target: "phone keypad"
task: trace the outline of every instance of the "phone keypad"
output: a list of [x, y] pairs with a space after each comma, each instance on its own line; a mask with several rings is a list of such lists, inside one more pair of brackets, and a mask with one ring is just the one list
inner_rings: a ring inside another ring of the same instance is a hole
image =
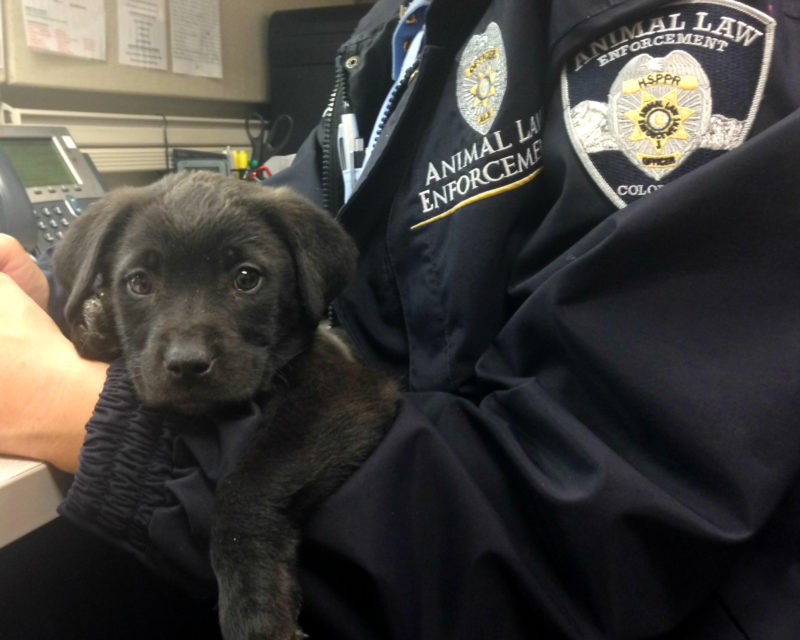
[[68, 194], [67, 200], [33, 204], [32, 213], [40, 238], [39, 246], [41, 250], [61, 239], [70, 225], [74, 215], [79, 215], [92, 199], [82, 201]]

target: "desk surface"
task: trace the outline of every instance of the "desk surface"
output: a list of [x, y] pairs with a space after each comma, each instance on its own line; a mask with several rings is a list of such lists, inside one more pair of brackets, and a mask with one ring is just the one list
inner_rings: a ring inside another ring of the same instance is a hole
[[56, 517], [56, 507], [63, 498], [72, 477], [41, 462], [25, 459], [0, 456], [0, 547], [4, 546]]

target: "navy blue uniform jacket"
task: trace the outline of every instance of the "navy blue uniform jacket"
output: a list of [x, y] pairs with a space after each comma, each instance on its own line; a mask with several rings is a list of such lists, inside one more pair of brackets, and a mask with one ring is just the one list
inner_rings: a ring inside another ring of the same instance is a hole
[[[390, 87], [390, 38], [397, 21], [397, 0], [382, 0], [340, 51], [335, 89], [319, 128], [309, 136], [291, 169], [275, 177], [330, 208], [355, 238], [362, 253], [357, 278], [335, 303], [333, 313], [365, 358], [394, 372], [407, 386], [397, 422], [371, 459], [314, 515], [302, 546], [303, 626], [312, 637], [343, 640], [572, 638], [793, 639], [800, 637], [800, 291], [800, 4], [795, 0], [598, 1], [436, 0], [427, 15], [426, 41], [418, 63], [394, 97], [377, 146], [352, 198], [343, 206], [335, 145], [336, 125], [345, 110], [355, 112], [363, 133], [368, 132]], [[78, 473], [61, 513], [126, 547], [157, 569], [200, 589], [213, 583], [206, 557], [211, 492], [259, 420], [257, 405], [233, 417], [211, 417], [208, 435], [188, 435], [164, 417], [138, 407], [123, 368], [115, 364], [90, 425]]]

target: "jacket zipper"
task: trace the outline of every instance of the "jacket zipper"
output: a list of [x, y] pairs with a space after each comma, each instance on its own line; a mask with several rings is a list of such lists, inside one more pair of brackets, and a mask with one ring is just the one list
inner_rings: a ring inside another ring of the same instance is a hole
[[400, 80], [392, 88], [386, 104], [386, 108], [382, 114], [380, 119], [376, 125], [375, 140], [376, 145], [382, 134], [387, 121], [395, 109], [399, 100], [412, 80], [417, 75], [420, 60], [416, 60], [412, 65], [407, 68]]
[[[343, 113], [347, 113], [350, 108], [347, 92], [347, 75], [341, 60], [341, 53], [336, 60], [334, 87], [330, 95], [323, 117], [323, 129], [321, 171], [321, 192], [323, 205], [338, 218], [340, 210], [339, 204], [342, 198], [342, 177], [334, 141], [339, 121]], [[411, 81], [416, 76], [419, 64], [418, 59], [405, 72], [400, 81], [393, 86], [385, 110], [377, 124], [376, 142], [380, 137], [389, 117], [394, 111], [400, 98]], [[333, 303], [328, 306], [327, 315], [328, 325], [332, 328], [338, 326], [339, 322]]]
[[[335, 142], [340, 115], [349, 109], [347, 94], [347, 75], [342, 63], [343, 53], [340, 52], [335, 61], [335, 81], [326, 108], [323, 113], [322, 132], [321, 167], [321, 175], [320, 186], [323, 206], [337, 218], [339, 217], [339, 204], [342, 199], [342, 179]], [[329, 329], [340, 325], [333, 303], [329, 303], [327, 311], [327, 318]]]
[[337, 155], [335, 141], [338, 124], [341, 114], [346, 112], [349, 106], [347, 95], [347, 78], [345, 69], [341, 61], [342, 53], [335, 60], [335, 82], [326, 107], [323, 118], [323, 132], [321, 162], [321, 192], [323, 205], [338, 218], [339, 201], [341, 201], [342, 180]]

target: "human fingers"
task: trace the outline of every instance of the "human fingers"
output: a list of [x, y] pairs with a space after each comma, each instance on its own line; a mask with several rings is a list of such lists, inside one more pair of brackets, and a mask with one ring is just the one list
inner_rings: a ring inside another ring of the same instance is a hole
[[0, 234], [0, 272], [7, 275], [29, 296], [43, 309], [47, 308], [49, 296], [49, 288], [46, 277], [31, 257], [25, 250], [16, 238], [6, 234]]

